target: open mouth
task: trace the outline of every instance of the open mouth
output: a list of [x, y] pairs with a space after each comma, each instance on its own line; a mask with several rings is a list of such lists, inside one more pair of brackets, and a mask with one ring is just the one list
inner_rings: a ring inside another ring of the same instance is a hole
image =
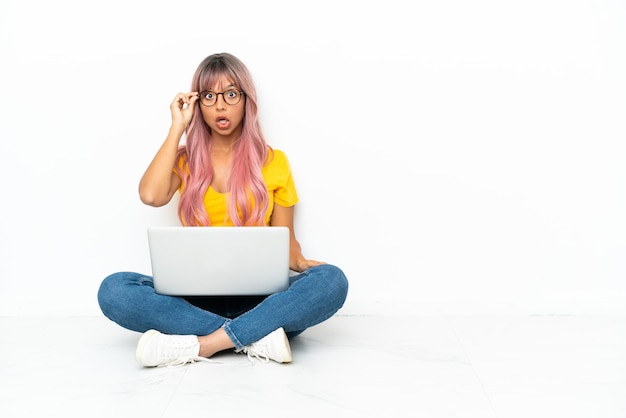
[[230, 120], [224, 117], [221, 117], [216, 120], [216, 122], [217, 126], [221, 128], [227, 128], [230, 124]]

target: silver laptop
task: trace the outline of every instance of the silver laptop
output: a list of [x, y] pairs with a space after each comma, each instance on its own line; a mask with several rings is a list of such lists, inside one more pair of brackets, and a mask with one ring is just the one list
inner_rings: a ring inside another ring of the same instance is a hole
[[155, 291], [160, 294], [184, 296], [247, 295], [267, 295], [288, 289], [289, 281], [289, 229], [284, 227], [186, 227], [148, 227], [148, 238], [151, 263]]

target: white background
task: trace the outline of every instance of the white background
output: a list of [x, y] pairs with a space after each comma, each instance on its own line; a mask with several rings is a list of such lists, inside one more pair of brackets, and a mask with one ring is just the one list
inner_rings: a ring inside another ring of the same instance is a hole
[[166, 135], [170, 120], [168, 106], [176, 92], [188, 90], [197, 64], [209, 54], [228, 51], [248, 64], [258, 88], [262, 125], [271, 145], [288, 153], [301, 199], [296, 212], [297, 234], [306, 256], [340, 265], [352, 284], [343, 313], [486, 314], [626, 314], [626, 187], [626, 4], [622, 1], [486, 1], [251, 1], [4, 1], [0, 5], [0, 191], [0, 315], [100, 315], [95, 295], [102, 278], [121, 269], [150, 273], [145, 230], [148, 225], [176, 225], [175, 202], [158, 210], [140, 204], [137, 191], [138, 180]]

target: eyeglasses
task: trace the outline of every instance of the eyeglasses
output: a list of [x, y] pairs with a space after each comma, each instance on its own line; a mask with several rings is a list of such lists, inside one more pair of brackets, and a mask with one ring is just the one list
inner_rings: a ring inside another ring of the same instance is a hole
[[238, 104], [242, 96], [246, 93], [233, 89], [229, 89], [229, 90], [222, 92], [203, 91], [200, 95], [200, 103], [207, 107], [213, 106], [217, 101], [217, 96], [222, 95], [224, 101], [229, 105], [234, 105]]

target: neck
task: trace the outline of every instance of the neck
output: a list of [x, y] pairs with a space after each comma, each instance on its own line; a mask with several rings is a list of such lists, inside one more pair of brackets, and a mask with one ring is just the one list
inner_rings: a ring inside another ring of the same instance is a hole
[[211, 150], [214, 152], [225, 153], [229, 153], [233, 150], [235, 145], [235, 141], [222, 141], [213, 139], [211, 146]]

